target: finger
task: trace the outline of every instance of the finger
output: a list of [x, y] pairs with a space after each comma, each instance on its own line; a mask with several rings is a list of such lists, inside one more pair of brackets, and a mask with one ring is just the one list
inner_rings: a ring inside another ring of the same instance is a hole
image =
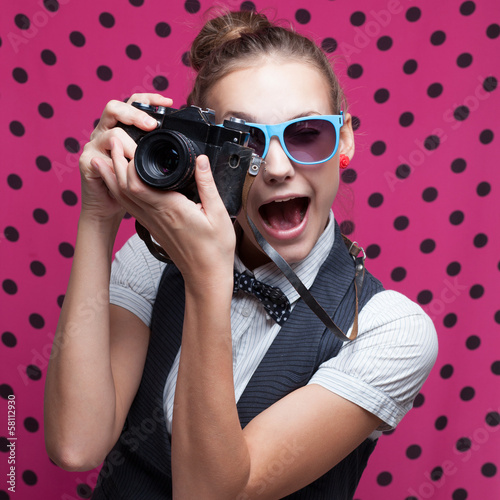
[[144, 104], [159, 106], [169, 107], [173, 105], [173, 100], [156, 93], [134, 93], [126, 102], [130, 104], [133, 102], [140, 102]]
[[208, 157], [205, 155], [201, 155], [197, 158], [196, 165], [195, 178], [201, 203], [205, 213], [217, 215], [223, 211], [227, 213], [214, 180]]

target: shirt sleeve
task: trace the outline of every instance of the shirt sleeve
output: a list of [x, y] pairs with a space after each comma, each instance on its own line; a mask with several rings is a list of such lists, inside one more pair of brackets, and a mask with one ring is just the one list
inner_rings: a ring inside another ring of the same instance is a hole
[[159, 261], [151, 254], [142, 240], [135, 233], [116, 254], [111, 267], [110, 286], [110, 303], [125, 308], [137, 316], [149, 327], [151, 323], [152, 311], [161, 277], [166, 264]]
[[431, 320], [421, 307], [398, 292], [392, 291], [383, 291], [373, 296], [360, 312], [358, 320], [359, 324], [358, 337], [351, 342], [346, 342], [337, 356], [328, 360], [321, 365], [309, 382], [318, 384], [378, 416], [385, 423], [377, 430], [382, 431], [394, 428], [411, 408], [415, 398], [429, 374], [436, 360], [438, 348], [436, 330]]

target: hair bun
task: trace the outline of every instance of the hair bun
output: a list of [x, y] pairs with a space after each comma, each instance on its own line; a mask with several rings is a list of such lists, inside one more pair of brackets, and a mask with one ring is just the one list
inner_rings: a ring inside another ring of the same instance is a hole
[[199, 71], [202, 66], [209, 58], [211, 54], [225, 44], [239, 38], [244, 34], [251, 34], [272, 26], [272, 24], [265, 16], [252, 11], [240, 11], [236, 12], [228, 12], [212, 19], [208, 20], [198, 35], [193, 42], [190, 53], [190, 62], [191, 66], [195, 71]]

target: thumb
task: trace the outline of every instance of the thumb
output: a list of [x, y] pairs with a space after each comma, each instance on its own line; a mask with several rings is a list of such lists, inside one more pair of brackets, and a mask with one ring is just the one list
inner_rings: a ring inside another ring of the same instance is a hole
[[201, 155], [197, 157], [196, 164], [195, 178], [201, 203], [206, 214], [215, 213], [222, 209], [225, 210], [224, 206], [213, 177], [208, 157], [205, 155]]

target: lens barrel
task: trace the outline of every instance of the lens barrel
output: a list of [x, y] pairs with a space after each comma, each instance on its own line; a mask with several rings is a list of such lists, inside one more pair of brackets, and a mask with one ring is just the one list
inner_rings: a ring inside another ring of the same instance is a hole
[[159, 129], [148, 134], [139, 142], [135, 155], [135, 164], [137, 173], [143, 182], [152, 187], [165, 190], [180, 190], [191, 182], [194, 175], [196, 158], [200, 153], [194, 142], [184, 135], [176, 131]]

